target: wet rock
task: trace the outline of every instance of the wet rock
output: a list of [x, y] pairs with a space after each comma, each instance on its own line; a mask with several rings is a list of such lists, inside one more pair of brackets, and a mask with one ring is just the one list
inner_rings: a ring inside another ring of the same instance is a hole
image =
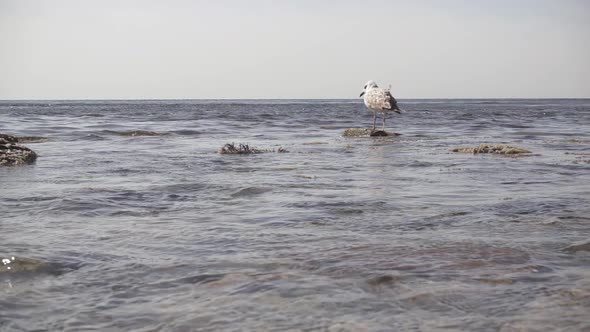
[[226, 143], [219, 151], [220, 154], [253, 154], [265, 152], [263, 151], [250, 146], [248, 144], [244, 144], [240, 143], [237, 145], [233, 143]]
[[590, 241], [586, 242], [573, 244], [565, 248], [563, 250], [571, 253], [575, 253], [581, 251], [590, 251]]
[[401, 279], [399, 277], [390, 275], [381, 275], [383, 276], [379, 276], [368, 279], [367, 282], [370, 286], [376, 286], [392, 284], [397, 282]]
[[400, 135], [400, 134], [392, 132], [388, 132], [380, 130], [376, 130], [374, 131], [370, 129], [364, 128], [348, 128], [343, 132], [343, 136], [346, 137], [379, 137], [392, 136], [396, 136]]
[[37, 260], [28, 258], [14, 257], [0, 259], [1, 262], [0, 267], [0, 273], [8, 273], [31, 272], [37, 272], [45, 270], [49, 267], [47, 263]]
[[372, 131], [370, 134], [371, 137], [382, 137], [389, 136], [389, 135], [386, 131], [380, 130], [375, 130], [377, 131]]
[[260, 149], [252, 147], [247, 144], [240, 143], [236, 145], [235, 143], [227, 143], [217, 152], [220, 154], [255, 154], [268, 152], [287, 153], [288, 151], [280, 146], [277, 150], [264, 149]]
[[18, 143], [18, 138], [15, 136], [8, 135], [4, 134], [0, 134], [0, 144], [13, 143]]
[[5, 134], [0, 134], [0, 144], [13, 143], [38, 143], [47, 142], [49, 138], [43, 137], [27, 136], [23, 136], [19, 137]]
[[590, 141], [590, 139], [583, 139], [573, 138], [568, 140], [569, 143], [589, 143]]
[[343, 136], [346, 137], [366, 137], [370, 136], [371, 132], [371, 130], [370, 129], [362, 128], [349, 128], [344, 131]]
[[49, 139], [46, 137], [27, 136], [21, 136], [23, 137], [18, 137], [18, 142], [21, 143], [43, 143], [48, 141]]
[[150, 131], [138, 130], [134, 130], [130, 131], [116, 132], [120, 135], [126, 137], [148, 136], [165, 136], [168, 134]]
[[490, 154], [513, 155], [524, 155], [529, 154], [532, 152], [518, 147], [516, 147], [503, 144], [481, 144], [476, 147], [462, 147], [453, 149], [452, 152], [464, 153], [479, 154]]
[[17, 144], [18, 138], [14, 136], [0, 134], [0, 166], [14, 166], [28, 164], [32, 163], [36, 160], [37, 156], [35, 152], [28, 148], [24, 146]]

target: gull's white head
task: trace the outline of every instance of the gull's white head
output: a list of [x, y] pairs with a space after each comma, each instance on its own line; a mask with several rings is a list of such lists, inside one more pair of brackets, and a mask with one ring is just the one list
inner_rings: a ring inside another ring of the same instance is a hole
[[362, 92], [359, 97], [361, 97], [365, 94], [367, 90], [374, 88], [377, 88], [378, 86], [374, 81], [370, 80], [365, 84], [365, 85]]

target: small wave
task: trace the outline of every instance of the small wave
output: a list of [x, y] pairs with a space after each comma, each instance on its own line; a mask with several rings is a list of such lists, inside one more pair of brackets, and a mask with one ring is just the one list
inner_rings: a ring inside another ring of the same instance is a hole
[[230, 196], [234, 198], [244, 198], [256, 196], [261, 195], [272, 190], [271, 188], [261, 187], [246, 187], [248, 188], [243, 188], [231, 194]]
[[182, 136], [196, 136], [201, 134], [201, 132], [200, 131], [192, 130], [177, 130], [175, 131], [171, 131], [171, 133]]
[[167, 133], [163, 133], [145, 130], [139, 130], [117, 131], [112, 131], [108, 130], [104, 132], [107, 133], [121, 136], [126, 137], [157, 137], [168, 136], [171, 134]]
[[83, 140], [96, 141], [101, 141], [106, 140], [106, 138], [97, 134], [87, 134], [86, 136], [82, 137]]

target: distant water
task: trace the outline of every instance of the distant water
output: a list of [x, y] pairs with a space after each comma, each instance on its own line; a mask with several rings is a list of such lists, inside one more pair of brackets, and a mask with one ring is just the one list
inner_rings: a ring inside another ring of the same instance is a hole
[[[0, 330], [197, 331], [575, 331], [590, 330], [590, 252], [565, 252], [565, 246], [590, 241], [590, 100], [402, 100], [399, 105], [407, 112], [388, 120], [388, 129], [403, 134], [395, 138], [341, 138], [344, 128], [369, 126], [373, 119], [360, 100], [282, 101], [224, 101], [0, 102], [0, 133], [49, 137], [46, 143], [26, 143], [40, 155], [35, 165], [0, 169], [0, 257], [16, 256], [40, 260], [50, 267], [36, 272], [0, 273]], [[515, 158], [450, 153], [450, 149], [484, 143], [507, 143], [534, 151], [534, 156]], [[290, 152], [240, 156], [216, 154], [217, 149], [232, 141], [266, 149], [284, 148]], [[153, 131], [167, 135], [151, 137], [127, 137], [119, 133], [134, 130]]]

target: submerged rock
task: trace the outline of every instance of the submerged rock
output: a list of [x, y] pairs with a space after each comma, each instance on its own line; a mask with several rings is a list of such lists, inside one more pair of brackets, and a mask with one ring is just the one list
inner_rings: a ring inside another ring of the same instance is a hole
[[133, 131], [129, 131], [117, 132], [117, 134], [118, 134], [125, 137], [129, 137], [146, 136], [165, 136], [169, 134], [155, 132], [151, 131], [137, 130], [131, 130]]
[[38, 143], [47, 142], [48, 138], [44, 137], [28, 136], [23, 136], [19, 137], [5, 134], [0, 134], [0, 144], [7, 143]]
[[573, 138], [571, 139], [570, 139], [566, 142], [573, 143], [590, 143], [590, 139], [583, 139]]
[[372, 286], [378, 286], [382, 285], [393, 284], [400, 281], [400, 277], [396, 276], [388, 275], [383, 275], [375, 277], [374, 277], [367, 280], [367, 283]]
[[452, 152], [464, 153], [479, 154], [491, 154], [514, 155], [522, 155], [529, 154], [532, 152], [518, 147], [516, 147], [503, 144], [481, 144], [476, 147], [462, 147], [453, 149]]
[[396, 136], [400, 135], [400, 134], [392, 132], [388, 132], [380, 130], [373, 130], [366, 128], [348, 128], [343, 132], [343, 136], [346, 137], [377, 137], [392, 136]]
[[21, 136], [23, 137], [18, 137], [18, 142], [21, 143], [43, 143], [48, 141], [49, 139], [46, 137], [27, 136]]
[[33, 163], [37, 159], [37, 154], [30, 149], [24, 146], [17, 144], [18, 138], [14, 136], [0, 134], [0, 166], [13, 166]]
[[581, 251], [590, 251], [590, 241], [587, 242], [574, 244], [573, 244], [565, 248], [564, 247], [564, 251], [575, 253]]
[[9, 258], [2, 258], [0, 266], [0, 273], [7, 273], [30, 272], [36, 272], [44, 270], [49, 267], [47, 263], [38, 260], [18, 257], [19, 258], [11, 257]]

